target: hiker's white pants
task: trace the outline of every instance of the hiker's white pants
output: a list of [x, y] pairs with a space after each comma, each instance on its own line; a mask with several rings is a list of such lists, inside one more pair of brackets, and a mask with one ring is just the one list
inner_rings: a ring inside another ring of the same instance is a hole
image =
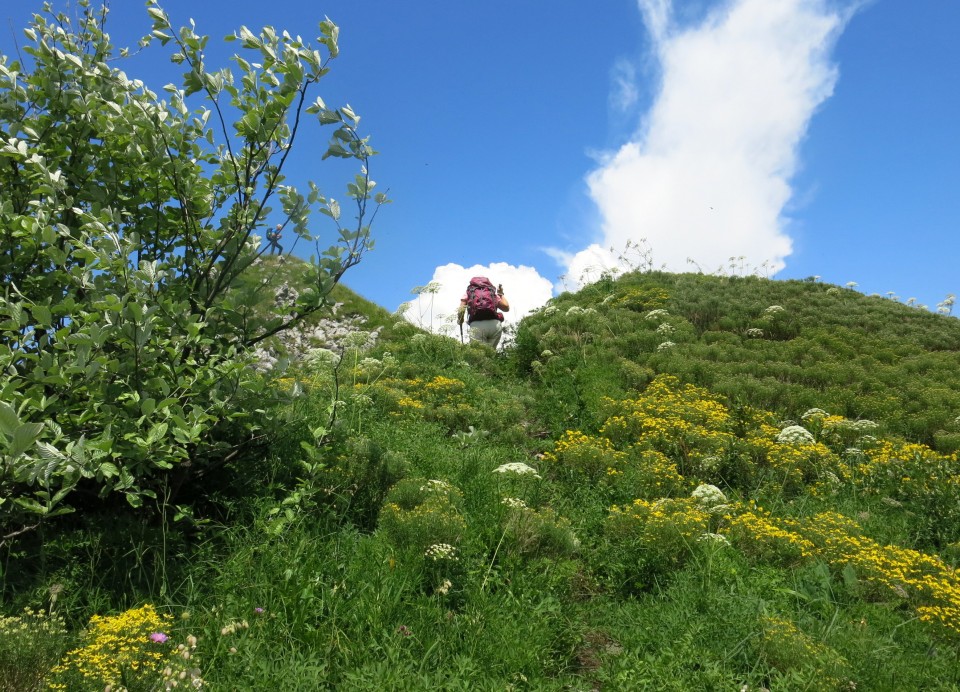
[[496, 349], [501, 338], [502, 332], [502, 321], [495, 319], [490, 320], [479, 320], [475, 321], [470, 324], [470, 334], [471, 340], [480, 342], [490, 346]]

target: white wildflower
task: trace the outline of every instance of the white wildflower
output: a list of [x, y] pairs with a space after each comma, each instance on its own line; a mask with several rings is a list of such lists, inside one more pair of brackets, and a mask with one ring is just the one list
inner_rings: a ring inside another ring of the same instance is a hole
[[763, 330], [759, 328], [748, 328], [746, 331], [746, 335], [751, 338], [763, 338], [764, 334]]
[[665, 341], [658, 345], [657, 350], [658, 352], [667, 350], [676, 346], [676, 343], [671, 341]]
[[501, 504], [502, 504], [512, 509], [527, 509], [528, 507], [526, 503], [522, 499], [516, 498], [508, 497], [501, 500]]
[[383, 363], [378, 359], [371, 357], [365, 357], [359, 362], [357, 366], [359, 370], [364, 371], [379, 369], [383, 366]]
[[788, 444], [811, 444], [815, 441], [813, 435], [807, 430], [801, 426], [797, 425], [793, 425], [785, 428], [780, 432], [777, 438], [777, 443]]
[[663, 335], [668, 335], [672, 334], [675, 330], [674, 326], [669, 323], [665, 322], [657, 326], [656, 333]]
[[652, 321], [658, 321], [669, 316], [669, 312], [665, 309], [657, 309], [649, 311], [645, 316], [645, 319]]
[[812, 418], [820, 418], [825, 417], [829, 415], [826, 411], [820, 408], [811, 408], [802, 414], [801, 419], [804, 420], [808, 420]]
[[508, 473], [520, 475], [530, 475], [539, 480], [541, 477], [534, 468], [522, 462], [509, 462], [498, 467], [492, 472], [497, 473], [506, 474]]
[[458, 559], [457, 554], [457, 547], [444, 543], [438, 543], [428, 547], [424, 554], [425, 558], [435, 561], [446, 560], [455, 561]]
[[839, 487], [842, 484], [840, 478], [834, 473], [830, 471], [826, 471], [823, 476], [823, 482], [835, 489]]
[[772, 316], [785, 311], [785, 307], [778, 305], [771, 305], [764, 310], [764, 314], [768, 316]]
[[700, 468], [706, 471], [715, 471], [720, 468], [721, 460], [718, 456], [712, 455], [702, 457], [699, 462]]
[[452, 490], [452, 486], [447, 482], [440, 480], [428, 480], [426, 484], [420, 487], [421, 492], [437, 492], [448, 493]]
[[727, 498], [721, 490], [715, 486], [710, 484], [701, 484], [692, 492], [691, 497], [696, 500], [699, 505], [709, 507], [727, 502]]
[[359, 348], [366, 346], [371, 336], [370, 332], [360, 330], [356, 330], [349, 333], [344, 340], [344, 342], [348, 347]]
[[730, 544], [729, 540], [724, 535], [710, 532], [702, 533], [698, 538], [698, 542], [705, 542], [720, 546], [729, 546]]

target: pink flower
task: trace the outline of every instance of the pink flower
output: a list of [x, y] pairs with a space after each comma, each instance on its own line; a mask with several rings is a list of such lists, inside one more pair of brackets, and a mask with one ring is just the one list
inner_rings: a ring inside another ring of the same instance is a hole
[[255, 613], [259, 615], [259, 614], [263, 614], [265, 612], [264, 608], [260, 607], [255, 607], [254, 610]]
[[156, 643], [163, 643], [168, 640], [168, 636], [161, 632], [154, 632], [149, 635], [150, 640]]

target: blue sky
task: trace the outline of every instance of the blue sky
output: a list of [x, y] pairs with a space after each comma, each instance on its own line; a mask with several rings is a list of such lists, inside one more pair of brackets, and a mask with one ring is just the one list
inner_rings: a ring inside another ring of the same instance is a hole
[[[318, 92], [328, 104], [351, 104], [380, 155], [371, 162], [371, 175], [395, 201], [376, 218], [376, 250], [343, 278], [348, 287], [391, 310], [412, 298], [411, 289], [435, 281], [441, 285], [432, 308], [435, 326], [451, 315], [467, 278], [481, 272], [504, 284], [517, 318], [564, 286], [573, 287], [615, 264], [628, 243], [643, 243], [654, 265], [676, 271], [728, 271], [753, 272], [780, 278], [819, 276], [825, 281], [935, 306], [960, 288], [957, 246], [960, 204], [960, 4], [954, 0], [877, 0], [870, 2], [811, 0], [584, 0], [451, 2], [376, 0], [286, 0], [279, 2], [167, 0], [160, 3], [177, 25], [195, 19], [198, 33], [211, 35], [209, 64], [224, 65], [234, 45], [217, 42], [242, 24], [254, 29], [266, 24], [311, 38], [325, 14], [340, 26], [340, 54]], [[289, 181], [302, 187], [311, 178], [329, 195], [342, 197], [349, 172], [320, 160], [328, 134], [315, 128], [289, 172]], [[150, 25], [142, 2], [114, 0], [108, 29], [117, 44], [132, 44]], [[158, 89], [183, 71], [167, 61], [169, 51], [156, 46], [123, 69]], [[0, 51], [11, 54], [14, 34], [42, 4], [39, 0], [7, 1], [0, 8], [5, 24]], [[426, 296], [408, 314], [430, 319]]]

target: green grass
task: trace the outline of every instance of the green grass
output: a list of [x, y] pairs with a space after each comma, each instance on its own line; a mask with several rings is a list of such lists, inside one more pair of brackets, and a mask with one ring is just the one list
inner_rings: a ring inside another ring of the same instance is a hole
[[[71, 522], [52, 523], [4, 548], [2, 588], [6, 615], [50, 603], [49, 587], [59, 585], [57, 609], [75, 633], [95, 614], [115, 613], [149, 601], [175, 617], [174, 641], [195, 635], [201, 675], [213, 689], [660, 690], [960, 690], [960, 632], [923, 617], [927, 605], [960, 606], [955, 567], [960, 557], [958, 473], [960, 322], [820, 283], [648, 273], [602, 282], [560, 297], [521, 324], [514, 347], [500, 354], [406, 327], [354, 294], [343, 292], [344, 314], [361, 314], [384, 331], [374, 352], [345, 351], [341, 365], [301, 363], [276, 384], [278, 397], [263, 414], [263, 434], [176, 503], [190, 515], [159, 503], [151, 514], [95, 502]], [[942, 592], [931, 593], [869, 561], [868, 555], [923, 566]], [[823, 445], [815, 452], [792, 454], [773, 438], [790, 422], [806, 425]], [[708, 481], [726, 492], [731, 508], [707, 516], [688, 497], [695, 486]], [[829, 429], [802, 414], [814, 406], [851, 421], [871, 419], [873, 441], [852, 428]], [[663, 427], [624, 438], [609, 421], [632, 407]], [[630, 508], [637, 497], [647, 502], [649, 518], [611, 520], [611, 505]], [[781, 537], [733, 526], [754, 514], [783, 529]], [[829, 534], [825, 511], [845, 516], [856, 535]], [[801, 556], [790, 541], [819, 541], [820, 530], [841, 542], [818, 544]], [[538, 476], [495, 472], [509, 463], [529, 465]], [[727, 536], [729, 545], [699, 540], [704, 527]], [[589, 444], [564, 448], [580, 434]]]

